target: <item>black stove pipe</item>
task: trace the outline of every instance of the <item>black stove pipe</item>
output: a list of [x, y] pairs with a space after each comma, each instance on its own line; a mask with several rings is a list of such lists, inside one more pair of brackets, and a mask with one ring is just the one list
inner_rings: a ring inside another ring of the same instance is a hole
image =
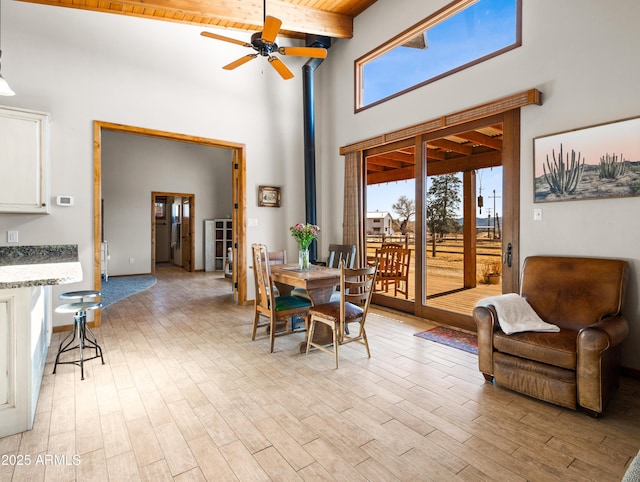
[[[303, 119], [304, 141], [304, 165], [305, 187], [305, 211], [306, 223], [317, 225], [316, 185], [315, 148], [315, 122], [314, 99], [314, 73], [317, 67], [322, 63], [323, 59], [317, 58], [312, 58], [302, 67], [303, 83]], [[329, 48], [330, 44], [330, 38], [318, 36], [307, 35], [307, 46]], [[315, 263], [317, 259], [317, 244], [315, 240], [310, 246], [309, 255], [311, 263]]]

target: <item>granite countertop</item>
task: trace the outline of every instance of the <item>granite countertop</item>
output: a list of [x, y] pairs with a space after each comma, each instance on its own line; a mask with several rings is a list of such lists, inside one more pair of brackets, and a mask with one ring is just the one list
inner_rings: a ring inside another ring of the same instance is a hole
[[48, 263], [22, 265], [0, 266], [0, 289], [7, 289], [28, 287], [35, 286], [56, 285], [74, 283], [82, 281], [83, 276], [80, 262]]
[[83, 277], [81, 264], [78, 260], [77, 245], [50, 245], [46, 246], [30, 246], [0, 247], [0, 289], [10, 289], [27, 287], [66, 284], [80, 282]]

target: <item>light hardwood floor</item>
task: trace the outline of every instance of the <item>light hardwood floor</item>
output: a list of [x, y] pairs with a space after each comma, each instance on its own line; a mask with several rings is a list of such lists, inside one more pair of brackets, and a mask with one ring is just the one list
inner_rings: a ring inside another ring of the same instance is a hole
[[0, 439], [0, 453], [6, 463], [11, 455], [30, 455], [30, 465], [0, 464], [0, 480], [122, 481], [203, 480], [370, 480], [374, 481], [459, 480], [619, 481], [640, 447], [640, 381], [625, 378], [604, 416], [596, 421], [579, 412], [562, 409], [485, 383], [474, 355], [412, 336], [427, 327], [427, 323], [377, 310], [367, 321], [372, 358], [368, 360], [362, 346], [343, 346], [339, 371], [334, 369], [332, 356], [317, 351], [304, 356], [296, 351], [303, 334], [276, 339], [276, 352], [269, 355], [267, 336], [250, 342], [253, 307], [231, 304], [229, 281], [203, 273], [187, 274], [171, 269], [160, 269], [156, 286], [104, 310], [102, 325], [96, 332], [105, 352], [105, 366], [94, 360], [88, 363], [85, 381], [81, 381], [78, 367], [64, 365], [52, 376], [52, 363], [61, 333], [54, 336], [32, 431]]

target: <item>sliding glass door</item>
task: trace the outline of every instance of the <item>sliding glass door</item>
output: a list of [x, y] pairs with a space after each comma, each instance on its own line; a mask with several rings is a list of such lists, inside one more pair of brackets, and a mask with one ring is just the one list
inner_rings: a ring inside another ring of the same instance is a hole
[[434, 132], [364, 152], [367, 176], [366, 221], [367, 257], [371, 260], [375, 259], [377, 250], [386, 244], [396, 244], [410, 252], [409, 277], [407, 295], [402, 290], [398, 293], [394, 285], [380, 283], [374, 299], [375, 303], [451, 324], [472, 329], [471, 312], [476, 302], [483, 297], [517, 290], [518, 216], [519, 196], [519, 111], [515, 110]]

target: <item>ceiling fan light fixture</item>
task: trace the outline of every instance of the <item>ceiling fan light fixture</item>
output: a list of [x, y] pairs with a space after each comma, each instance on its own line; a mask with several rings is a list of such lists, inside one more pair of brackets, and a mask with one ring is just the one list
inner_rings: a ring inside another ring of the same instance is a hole
[[[1, 72], [0, 75], [0, 95], [3, 96], [14, 96], [15, 92], [11, 89], [6, 80], [3, 78]], [[1, 69], [1, 57], [2, 51], [0, 47], [0, 49], [0, 71]], [[0, 12], [0, 31], [1, 29], [1, 23], [2, 25], [1, 16], [1, 9]], [[0, 4], [1, 6], [1, 1]]]
[[14, 96], [15, 92], [11, 89], [7, 82], [2, 76], [0, 73], [0, 95], [5, 96]]

